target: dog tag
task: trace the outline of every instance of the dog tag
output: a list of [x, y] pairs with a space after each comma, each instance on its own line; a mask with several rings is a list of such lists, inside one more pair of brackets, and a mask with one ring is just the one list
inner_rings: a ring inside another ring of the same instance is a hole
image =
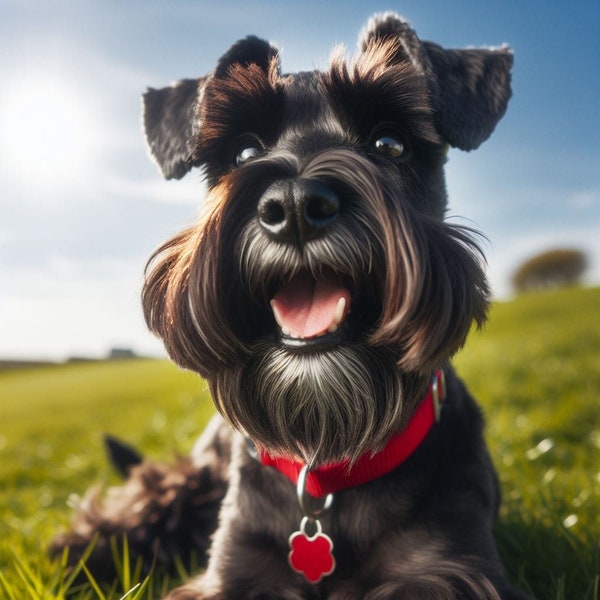
[[307, 580], [312, 583], [318, 583], [323, 577], [331, 574], [335, 569], [335, 559], [332, 554], [333, 548], [333, 543], [330, 537], [323, 533], [321, 524], [318, 519], [310, 519], [316, 529], [315, 533], [311, 536], [306, 533], [306, 526], [309, 521], [309, 517], [304, 517], [301, 522], [300, 530], [292, 534], [289, 538], [290, 551], [288, 557], [288, 562], [293, 570], [304, 575]]

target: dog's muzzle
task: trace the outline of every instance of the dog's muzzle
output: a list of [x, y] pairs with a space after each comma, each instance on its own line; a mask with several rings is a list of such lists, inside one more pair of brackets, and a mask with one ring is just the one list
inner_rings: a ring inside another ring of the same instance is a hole
[[[341, 328], [350, 310], [351, 292], [338, 275], [329, 269], [325, 269], [316, 278], [307, 269], [296, 273], [278, 289], [271, 301], [273, 315], [280, 329], [281, 341], [289, 347], [302, 348], [334, 342], [334, 336]], [[276, 182], [269, 187], [260, 199], [257, 208], [258, 221], [271, 240], [276, 243], [293, 245], [301, 252], [306, 243], [325, 235], [339, 217], [341, 205], [338, 195], [332, 188], [317, 180], [311, 179], [290, 179]]]

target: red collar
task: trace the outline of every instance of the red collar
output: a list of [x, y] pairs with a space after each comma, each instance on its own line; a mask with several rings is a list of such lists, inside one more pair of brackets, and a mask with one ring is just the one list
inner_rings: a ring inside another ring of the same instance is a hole
[[[348, 467], [348, 460], [327, 464], [309, 471], [306, 480], [306, 491], [312, 496], [317, 498], [372, 481], [385, 475], [399, 466], [417, 449], [438, 419], [440, 414], [440, 404], [445, 397], [446, 391], [443, 371], [438, 369], [425, 397], [414, 413], [405, 429], [394, 435], [383, 449], [375, 455], [368, 453], [361, 456], [351, 468]], [[264, 465], [274, 467], [296, 484], [304, 464], [298, 461], [270, 455], [259, 449], [257, 458]]]

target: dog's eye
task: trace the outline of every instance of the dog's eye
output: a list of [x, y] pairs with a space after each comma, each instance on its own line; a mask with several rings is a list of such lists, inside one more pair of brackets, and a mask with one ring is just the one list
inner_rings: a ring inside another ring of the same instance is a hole
[[393, 159], [401, 158], [405, 155], [407, 150], [405, 145], [394, 137], [393, 136], [382, 136], [376, 137], [372, 143], [372, 148], [374, 152], [381, 156]]
[[253, 159], [261, 156], [264, 152], [262, 145], [257, 139], [252, 136], [245, 137], [238, 143], [235, 154], [235, 163], [238, 167]]
[[246, 147], [237, 153], [236, 158], [236, 162], [237, 166], [240, 166], [251, 159], [259, 157], [263, 152], [257, 147]]

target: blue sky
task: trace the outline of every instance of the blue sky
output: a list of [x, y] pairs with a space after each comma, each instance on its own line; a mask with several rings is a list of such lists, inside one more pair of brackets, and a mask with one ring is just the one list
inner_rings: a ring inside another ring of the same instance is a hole
[[146, 86], [161, 87], [176, 79], [204, 75], [233, 41], [252, 33], [275, 42], [281, 49], [284, 71], [325, 67], [333, 44], [344, 43], [354, 51], [358, 32], [373, 11], [394, 10], [407, 17], [421, 37], [452, 47], [510, 44], [515, 53], [514, 94], [507, 114], [490, 140], [474, 153], [451, 152], [447, 171], [451, 214], [465, 217], [488, 236], [489, 277], [499, 298], [510, 295], [509, 276], [522, 259], [553, 246], [583, 248], [591, 259], [589, 282], [600, 283], [600, 4], [597, 0], [560, 2], [529, 0], [344, 1], [236, 1], [70, 0], [0, 0], [0, 315], [0, 357], [65, 358], [71, 355], [104, 356], [112, 346], [127, 346], [146, 353], [160, 353], [162, 346], [145, 331], [138, 300], [145, 260], [157, 245], [193, 220], [198, 212], [204, 188], [197, 173], [179, 182], [163, 182], [147, 155], [140, 131], [140, 95]]

